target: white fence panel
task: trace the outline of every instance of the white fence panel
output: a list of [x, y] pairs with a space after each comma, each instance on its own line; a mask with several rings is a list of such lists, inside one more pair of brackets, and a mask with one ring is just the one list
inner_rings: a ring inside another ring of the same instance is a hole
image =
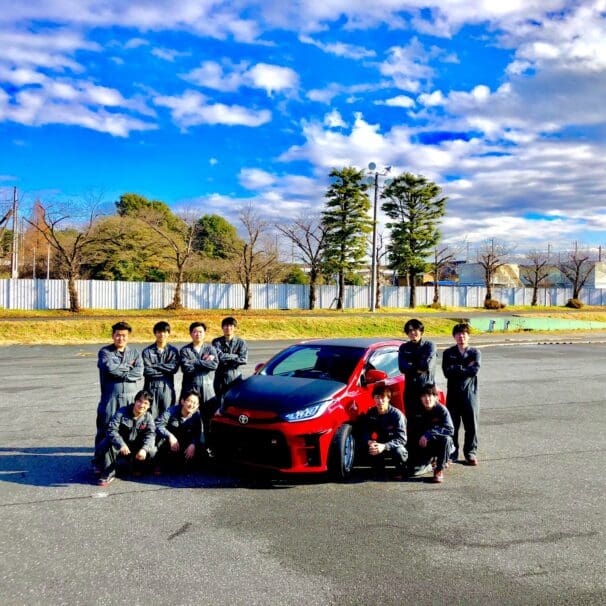
[[[151, 283], [92, 281], [81, 280], [76, 282], [81, 307], [96, 309], [162, 309], [173, 301], [175, 283]], [[24, 310], [69, 308], [67, 280], [17, 279], [1, 279], [0, 284], [0, 307]], [[244, 305], [244, 288], [239, 284], [209, 284], [187, 283], [182, 285], [182, 300], [184, 307], [192, 309], [242, 309]], [[252, 309], [308, 309], [309, 285], [267, 284], [254, 284], [252, 288]], [[482, 286], [441, 286], [439, 290], [440, 302], [447, 307], [482, 307], [486, 291]], [[508, 306], [517, 305], [530, 305], [532, 298], [532, 288], [494, 288], [492, 296]], [[383, 286], [381, 290], [381, 307], [408, 308], [410, 291], [408, 287]], [[368, 309], [370, 305], [370, 288], [366, 286], [346, 286], [344, 297], [344, 307], [351, 309]], [[547, 288], [538, 290], [538, 305], [563, 306], [572, 295], [571, 288]], [[322, 285], [317, 287], [317, 309], [336, 309], [338, 290], [337, 285]], [[606, 305], [606, 289], [594, 289], [586, 288], [581, 291], [580, 298], [584, 303], [594, 305]], [[421, 286], [416, 289], [417, 306], [432, 304], [434, 288]]]

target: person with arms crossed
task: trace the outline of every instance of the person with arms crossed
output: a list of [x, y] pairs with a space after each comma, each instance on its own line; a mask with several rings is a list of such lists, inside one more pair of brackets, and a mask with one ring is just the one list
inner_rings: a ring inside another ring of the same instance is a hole
[[478, 445], [479, 400], [478, 391], [478, 374], [481, 362], [481, 354], [479, 350], [469, 346], [470, 326], [466, 322], [454, 325], [452, 333], [457, 344], [443, 351], [442, 369], [447, 381], [447, 388], [446, 405], [451, 415], [454, 426], [454, 435], [453, 439], [455, 449], [451, 457], [455, 462], [458, 458], [459, 448], [458, 433], [462, 421], [465, 433], [465, 437], [463, 445], [463, 454], [468, 465], [474, 466], [478, 465], [477, 451]]

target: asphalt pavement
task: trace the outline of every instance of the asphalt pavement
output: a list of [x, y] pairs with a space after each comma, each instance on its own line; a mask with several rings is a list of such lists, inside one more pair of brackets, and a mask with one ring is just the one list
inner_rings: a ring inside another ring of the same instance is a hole
[[[377, 483], [361, 468], [350, 483], [334, 484], [320, 478], [266, 483], [253, 477], [204, 472], [187, 475], [118, 480], [103, 490], [94, 485], [90, 470], [98, 387], [95, 346], [15, 346], [0, 348], [0, 551], [0, 603], [5, 604], [416, 604], [605, 604], [606, 600], [604, 520], [606, 516], [604, 359], [606, 352], [606, 333], [519, 334], [474, 336], [474, 343], [482, 348], [480, 466], [472, 468], [459, 464], [448, 470], [443, 486], [421, 480]], [[252, 342], [248, 372], [284, 344], [273, 342]], [[452, 341], [435, 338], [441, 348]]]

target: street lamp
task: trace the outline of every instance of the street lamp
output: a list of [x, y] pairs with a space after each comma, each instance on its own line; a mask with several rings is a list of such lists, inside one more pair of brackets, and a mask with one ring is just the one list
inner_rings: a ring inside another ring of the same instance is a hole
[[376, 249], [377, 231], [377, 212], [378, 202], [379, 176], [385, 176], [390, 172], [391, 166], [384, 167], [382, 170], [377, 170], [377, 163], [371, 162], [368, 166], [368, 173], [370, 176], [368, 182], [374, 184], [373, 226], [372, 239], [371, 264], [371, 284], [370, 295], [371, 299], [370, 306], [370, 311], [375, 313], [376, 309], [377, 275], [377, 253]]

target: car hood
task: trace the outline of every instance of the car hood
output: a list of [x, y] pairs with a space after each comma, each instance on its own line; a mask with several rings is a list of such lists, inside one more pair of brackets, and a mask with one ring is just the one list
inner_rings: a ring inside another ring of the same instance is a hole
[[244, 409], [269, 411], [281, 414], [288, 413], [303, 409], [314, 404], [330, 399], [346, 388], [343, 383], [327, 380], [259, 375], [254, 375], [236, 385], [227, 392], [224, 397], [224, 407], [231, 406]]

